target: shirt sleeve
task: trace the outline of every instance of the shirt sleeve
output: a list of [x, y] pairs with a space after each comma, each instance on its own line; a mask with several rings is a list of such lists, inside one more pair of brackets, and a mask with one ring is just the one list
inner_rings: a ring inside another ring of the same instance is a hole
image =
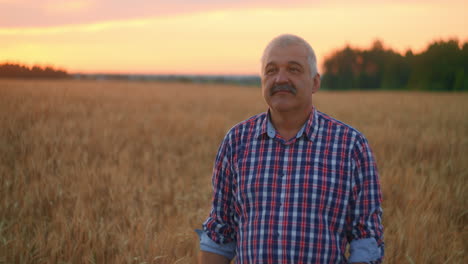
[[235, 256], [236, 244], [235, 242], [231, 242], [226, 244], [218, 244], [209, 238], [205, 232], [199, 229], [194, 230], [196, 231], [199, 236], [200, 242], [200, 250], [213, 253], [224, 256], [230, 260], [232, 260]]
[[370, 263], [381, 263], [384, 253], [383, 228], [381, 219], [382, 215], [382, 208], [381, 206], [382, 198], [378, 173], [376, 163], [372, 152], [366, 139], [362, 136], [358, 136], [357, 140], [352, 152], [352, 165], [353, 167], [352, 192], [349, 204], [347, 219], [347, 236], [350, 243], [350, 254], [349, 263], [361, 262]]
[[213, 190], [212, 207], [209, 216], [203, 224], [203, 230], [205, 235], [213, 242], [220, 245], [232, 244], [236, 242], [237, 228], [237, 220], [235, 208], [235, 198], [233, 194], [235, 189], [234, 176], [232, 166], [232, 156], [230, 142], [228, 133], [222, 143], [218, 151], [215, 161], [212, 180]]

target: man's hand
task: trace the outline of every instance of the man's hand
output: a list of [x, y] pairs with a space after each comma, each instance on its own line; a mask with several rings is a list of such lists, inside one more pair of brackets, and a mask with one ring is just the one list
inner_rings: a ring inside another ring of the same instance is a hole
[[204, 251], [200, 251], [199, 256], [199, 264], [229, 264], [230, 262], [230, 260], [224, 256], [209, 252]]

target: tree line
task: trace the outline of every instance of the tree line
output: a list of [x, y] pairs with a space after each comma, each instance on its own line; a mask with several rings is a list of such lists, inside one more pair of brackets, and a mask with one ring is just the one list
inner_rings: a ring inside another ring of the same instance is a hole
[[323, 65], [324, 72], [322, 80], [322, 86], [331, 90], [340, 90], [359, 89], [363, 90], [384, 89], [418, 90], [423, 91], [468, 91], [468, 42], [462, 43], [455, 39], [445, 41], [437, 41], [430, 43], [426, 49], [417, 55], [410, 50], [402, 55], [390, 49], [386, 49], [381, 41], [376, 40], [370, 49], [359, 49], [348, 46], [335, 52], [325, 60]]
[[68, 73], [64, 70], [60, 69], [55, 69], [50, 66], [41, 67], [36, 65], [31, 67], [26, 66], [17, 64], [9, 63], [0, 64], [0, 78], [27, 78], [25, 79], [32, 78], [66, 78], [70, 77]]
[[[376, 40], [369, 49], [360, 49], [347, 46], [331, 54], [323, 63], [322, 87], [331, 90], [349, 90], [353, 89], [370, 90], [379, 89], [433, 91], [468, 91], [468, 42], [460, 43], [455, 39], [431, 42], [425, 50], [416, 55], [410, 49], [403, 55], [385, 47], [381, 41]], [[67, 78], [72, 76], [62, 69], [55, 69], [49, 66], [42, 67], [37, 65], [30, 67], [22, 65], [3, 62], [0, 66], [0, 78]], [[188, 76], [189, 80], [193, 82], [194, 76]], [[251, 83], [259, 83], [259, 80], [255, 80]], [[128, 79], [133, 79], [132, 75]]]

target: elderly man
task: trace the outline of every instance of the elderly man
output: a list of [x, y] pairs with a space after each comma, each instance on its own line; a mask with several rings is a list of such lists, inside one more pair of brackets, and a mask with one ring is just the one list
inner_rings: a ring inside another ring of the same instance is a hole
[[[235, 257], [237, 263], [379, 263], [382, 259], [384, 246], [380, 187], [376, 164], [366, 138], [357, 130], [321, 112], [313, 106], [312, 96], [320, 88], [320, 76], [317, 71], [315, 54], [310, 45], [302, 38], [292, 35], [281, 35], [270, 42], [263, 53], [261, 75], [263, 96], [269, 107], [268, 111], [252, 117], [234, 126], [226, 135], [218, 151], [213, 172], [213, 191], [212, 210], [199, 233], [201, 250], [200, 257], [202, 263], [228, 263]], [[350, 247], [349, 260], [346, 251], [348, 243]]]

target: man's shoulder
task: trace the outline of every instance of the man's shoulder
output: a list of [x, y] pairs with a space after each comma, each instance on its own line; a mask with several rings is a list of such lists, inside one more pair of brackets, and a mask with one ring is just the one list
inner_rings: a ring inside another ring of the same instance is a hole
[[236, 124], [229, 130], [228, 134], [231, 133], [237, 133], [240, 131], [244, 131], [247, 129], [252, 132], [255, 132], [255, 129], [258, 129], [262, 124], [265, 119], [267, 114], [266, 112], [262, 112], [262, 113], [257, 114], [246, 119]]
[[267, 113], [264, 112], [250, 117], [236, 124], [229, 129], [224, 138], [223, 142], [233, 146], [237, 145], [241, 145], [244, 141], [255, 137], [259, 132], [262, 128], [264, 121], [266, 118]]
[[317, 110], [317, 114], [318, 122], [321, 126], [324, 126], [328, 128], [332, 128], [334, 130], [338, 130], [349, 135], [355, 137], [362, 138], [364, 139], [365, 137], [361, 131], [350, 125], [327, 114], [324, 113]]

